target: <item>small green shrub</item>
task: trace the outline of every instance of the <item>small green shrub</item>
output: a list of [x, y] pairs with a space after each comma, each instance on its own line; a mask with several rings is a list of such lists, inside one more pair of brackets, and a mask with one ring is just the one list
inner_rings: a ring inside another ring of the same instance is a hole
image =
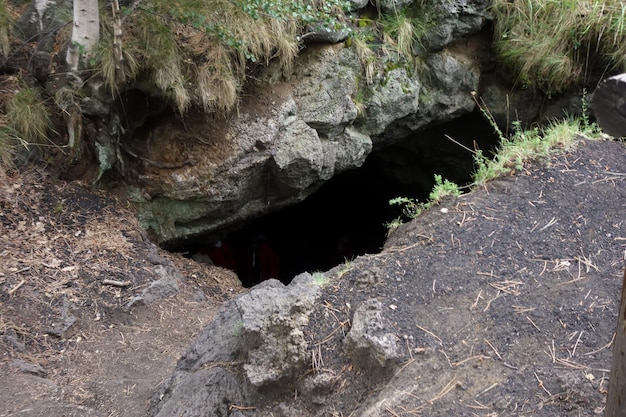
[[[443, 179], [441, 175], [434, 174], [435, 184], [429, 194], [429, 198], [427, 202], [420, 202], [416, 199], [405, 197], [398, 197], [390, 200], [389, 205], [398, 205], [402, 207], [403, 215], [410, 219], [416, 218], [424, 211], [439, 203], [445, 196], [457, 196], [461, 195], [461, 188], [456, 184], [446, 179]], [[398, 217], [385, 225], [389, 230], [393, 230], [402, 224], [402, 219]]]
[[429, 194], [429, 201], [431, 205], [439, 203], [444, 197], [448, 196], [452, 196], [456, 197], [461, 195], [461, 190], [459, 185], [446, 179], [443, 179], [441, 175], [435, 174], [434, 176], [435, 180], [435, 184], [430, 193]]

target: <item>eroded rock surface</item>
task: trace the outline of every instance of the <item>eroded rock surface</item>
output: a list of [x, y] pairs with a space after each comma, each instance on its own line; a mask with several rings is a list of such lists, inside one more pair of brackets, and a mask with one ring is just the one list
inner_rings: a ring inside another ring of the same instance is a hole
[[[226, 303], [221, 315], [208, 326], [180, 360], [173, 375], [154, 401], [153, 409], [156, 416], [169, 416], [183, 414], [187, 416], [230, 415], [232, 404], [247, 404], [255, 402], [264, 402], [263, 393], [280, 394], [291, 388], [305, 371], [310, 359], [309, 347], [303, 331], [320, 293], [320, 284], [311, 274], [305, 273], [295, 278], [288, 287], [276, 280], [268, 280], [248, 292]], [[312, 392], [329, 381], [317, 381], [308, 389]]]
[[[141, 222], [160, 241], [175, 240], [218, 229], [301, 201], [338, 173], [362, 165], [374, 146], [384, 146], [429, 126], [451, 120], [472, 111], [475, 106], [471, 92], [479, 90], [483, 55], [463, 52], [463, 48], [447, 49], [447, 45], [478, 33], [488, 20], [487, 4], [483, 1], [467, 2], [453, 6], [439, 0], [430, 5], [435, 20], [428, 38], [428, 48], [420, 58], [424, 64], [418, 71], [396, 53], [386, 54], [374, 68], [365, 69], [354, 47], [349, 43], [310, 44], [298, 58], [292, 74], [285, 74], [271, 66], [256, 76], [260, 82], [245, 93], [237, 114], [225, 119], [208, 119], [202, 115], [189, 116], [182, 124], [175, 116], [162, 118], [134, 140], [135, 151], [144, 161], [133, 167], [138, 186], [130, 192], [138, 205]], [[402, 7], [406, 2], [383, 2], [382, 8]]]

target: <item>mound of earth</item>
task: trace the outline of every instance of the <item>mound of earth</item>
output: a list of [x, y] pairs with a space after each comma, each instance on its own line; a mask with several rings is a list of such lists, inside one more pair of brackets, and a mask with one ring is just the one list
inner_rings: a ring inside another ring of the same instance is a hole
[[[188, 391], [177, 397], [177, 389], [189, 379], [224, 368], [239, 385], [237, 401], [222, 397], [223, 415], [242, 416], [428, 416], [473, 415], [593, 416], [603, 414], [622, 274], [626, 257], [626, 147], [622, 142], [578, 139], [574, 148], [560, 152], [545, 160], [528, 163], [522, 171], [489, 183], [461, 197], [444, 201], [392, 234], [381, 253], [362, 256], [323, 274], [302, 276], [286, 287], [271, 280], [243, 293], [233, 273], [162, 252], [144, 236], [130, 208], [111, 196], [73, 183], [59, 183], [37, 168], [13, 175], [0, 189], [0, 351], [2, 390], [0, 394], [0, 416], [62, 415], [67, 416], [217, 415], [212, 405], [184, 400], [201, 398], [202, 392]], [[281, 311], [302, 319], [290, 322], [292, 343], [280, 368], [264, 359], [278, 357]], [[233, 360], [227, 363], [201, 359], [226, 340], [212, 337], [219, 334], [230, 337], [241, 350], [219, 354]], [[276, 337], [259, 332], [267, 323], [250, 323], [246, 318], [255, 305], [271, 318]], [[291, 306], [262, 295], [282, 293], [295, 300]], [[313, 283], [317, 286], [307, 294], [297, 288]], [[222, 328], [225, 323], [240, 323], [241, 327]]]

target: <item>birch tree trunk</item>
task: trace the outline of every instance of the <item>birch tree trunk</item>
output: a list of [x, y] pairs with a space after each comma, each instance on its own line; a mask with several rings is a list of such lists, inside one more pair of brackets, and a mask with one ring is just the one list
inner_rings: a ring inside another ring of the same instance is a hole
[[100, 34], [99, 29], [100, 24], [99, 19], [99, 7], [98, 0], [73, 0], [73, 24], [71, 40], [66, 59], [72, 71], [77, 71], [81, 59], [88, 59], [90, 54], [98, 43]]
[[612, 366], [609, 381], [608, 395], [605, 412], [605, 417], [626, 417], [626, 318], [626, 270], [625, 268], [617, 325], [612, 354]]

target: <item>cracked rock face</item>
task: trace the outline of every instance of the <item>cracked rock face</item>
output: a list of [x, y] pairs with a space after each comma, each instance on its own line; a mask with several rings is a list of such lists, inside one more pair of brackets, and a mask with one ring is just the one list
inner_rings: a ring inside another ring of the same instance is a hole
[[286, 287], [277, 280], [265, 281], [249, 293], [242, 296], [235, 301], [242, 318], [242, 335], [247, 352], [247, 361], [243, 366], [247, 378], [251, 385], [257, 388], [291, 380], [297, 377], [296, 372], [305, 367], [309, 360], [308, 347], [302, 329], [308, 322], [308, 315], [316, 299], [319, 287], [307, 273], [295, 278], [293, 283]]
[[[361, 62], [353, 49], [343, 44], [307, 47], [298, 59], [297, 71], [286, 80], [254, 86], [250, 95], [244, 97], [238, 113], [227, 120], [209, 120], [201, 115], [191, 115], [182, 123], [174, 117], [163, 117], [141, 137], [136, 138], [136, 147], [147, 161], [173, 160], [164, 169], [147, 163], [133, 165], [137, 186], [129, 190], [137, 204], [139, 217], [145, 227], [161, 242], [179, 239], [233, 225], [242, 220], [266, 214], [301, 201], [338, 173], [361, 166], [375, 145], [389, 144], [431, 124], [453, 119], [474, 110], [471, 92], [479, 87], [480, 74], [477, 63], [470, 58], [447, 51], [437, 52], [426, 60], [428, 68], [421, 77], [410, 70], [405, 63], [390, 61], [376, 74], [370, 85], [363, 81]], [[274, 78], [270, 67], [264, 76]]]

